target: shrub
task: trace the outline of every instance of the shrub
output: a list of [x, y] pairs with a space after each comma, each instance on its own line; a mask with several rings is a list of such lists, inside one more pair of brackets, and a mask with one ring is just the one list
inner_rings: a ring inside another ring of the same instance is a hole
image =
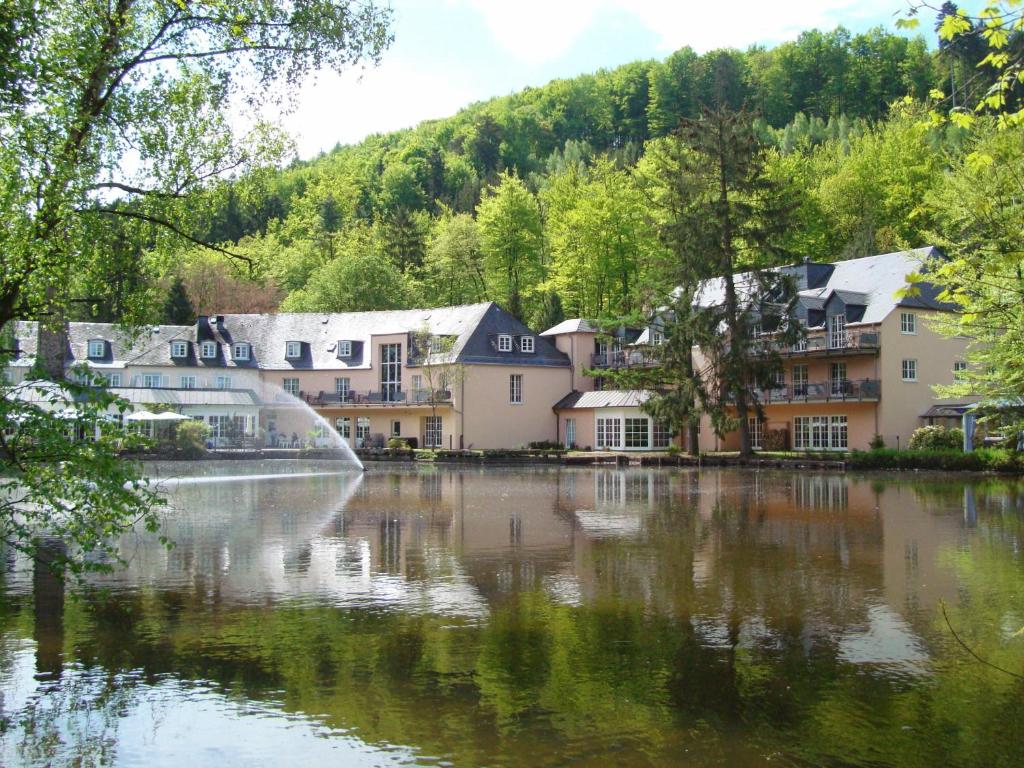
[[1024, 472], [1024, 455], [1003, 449], [982, 448], [970, 453], [948, 450], [914, 450], [898, 451], [891, 449], [879, 449], [866, 452], [858, 451], [852, 452], [849, 458], [849, 465], [856, 469], [891, 469], [916, 470]]
[[878, 434], [875, 434], [869, 444], [870, 450], [879, 450], [885, 448], [885, 441], [882, 435]]
[[563, 448], [562, 444], [558, 442], [549, 440], [545, 440], [541, 441], [533, 441], [528, 444], [529, 448], [535, 450], [562, 450]]
[[950, 429], [940, 426], [927, 426], [915, 430], [910, 439], [908, 447], [912, 450], [962, 450], [963, 444], [963, 432], [959, 429]]
[[202, 456], [206, 454], [206, 439], [210, 432], [209, 426], [198, 420], [190, 420], [179, 423], [176, 428], [174, 441], [175, 447], [180, 453], [193, 458]]
[[676, 456], [680, 454], [681, 450], [679, 446], [673, 443], [669, 445], [667, 449], [667, 453], [672, 456]]
[[789, 437], [787, 429], [784, 428], [780, 429], [766, 429], [762, 438], [762, 450], [767, 451], [786, 451], [789, 447]]
[[398, 450], [409, 450], [410, 448], [408, 441], [402, 438], [394, 437], [387, 440], [387, 449]]

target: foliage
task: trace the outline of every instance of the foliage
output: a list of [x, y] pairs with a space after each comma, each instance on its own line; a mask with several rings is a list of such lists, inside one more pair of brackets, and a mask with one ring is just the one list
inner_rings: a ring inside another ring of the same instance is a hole
[[941, 395], [955, 397], [978, 395], [996, 402], [1024, 396], [1024, 318], [1024, 212], [1019, 201], [1024, 198], [1024, 126], [998, 131], [989, 126], [982, 128], [974, 150], [956, 163], [945, 184], [927, 198], [936, 210], [936, 227], [931, 236], [948, 257], [928, 266], [927, 277], [946, 287], [939, 298], [954, 303], [960, 310], [938, 325], [944, 333], [972, 338], [968, 367], [953, 384], [940, 388]]
[[184, 281], [180, 275], [175, 275], [163, 307], [163, 323], [173, 325], [188, 325], [195, 322], [195, 311], [187, 292]]
[[962, 430], [954, 428], [950, 429], [940, 426], [927, 426], [916, 429], [911, 436], [908, 445], [911, 450], [962, 450], [964, 437]]
[[[251, 118], [267, 105], [283, 103], [305, 73], [378, 58], [389, 41], [386, 12], [371, 4], [338, 0], [196, 0], [187, 3], [162, 0], [54, 0], [5, 2], [0, 18], [0, 228], [0, 329], [19, 319], [41, 320], [41, 331], [59, 334], [73, 307], [87, 307], [87, 313], [133, 324], [153, 318], [161, 303], [149, 288], [161, 262], [172, 261], [184, 243], [197, 244], [252, 267], [251, 258], [196, 236], [212, 208], [219, 208], [231, 189], [226, 180], [233, 174], [259, 179], [257, 170], [278, 162], [287, 144], [276, 130], [255, 119], [244, 136], [234, 130], [227, 114], [243, 110]], [[24, 399], [4, 386], [2, 425], [16, 425], [13, 435], [4, 437], [3, 470], [15, 473], [3, 486], [0, 526], [9, 544], [32, 555], [38, 536], [57, 536], [72, 547], [67, 566], [76, 571], [105, 567], [112, 553], [110, 538], [137, 520], [155, 527], [154, 494], [140, 481], [137, 466], [117, 458], [117, 450], [134, 442], [102, 416], [108, 408], [123, 409], [123, 403], [98, 390], [43, 384], [47, 407]], [[50, 378], [63, 378], [61, 355], [41, 352], [37, 362]], [[67, 422], [53, 408], [73, 414], [81, 431], [98, 439], [72, 440]]]
[[68, 551], [50, 564], [56, 569], [80, 575], [88, 571], [109, 571], [119, 560], [116, 537], [140, 522], [149, 532], [158, 529], [157, 496], [143, 481], [139, 464], [120, 457], [118, 453], [144, 447], [147, 441], [121, 426], [111, 415], [129, 412], [129, 404], [99, 387], [69, 382], [60, 385], [40, 380], [0, 386], [0, 449], [0, 540], [11, 548], [35, 556], [42, 540], [55, 539], [65, 544]]
[[408, 441], [402, 438], [397, 438], [393, 437], [388, 439], [386, 446], [388, 449], [395, 450], [409, 450], [410, 448]]
[[1003, 449], [981, 448], [969, 453], [956, 450], [900, 450], [883, 448], [869, 451], [852, 451], [847, 462], [852, 469], [865, 469], [934, 470], [939, 471], [987, 471], [1020, 473], [1024, 472], [1024, 455]]
[[197, 458], [206, 454], [206, 441], [211, 431], [209, 426], [201, 421], [194, 419], [179, 423], [175, 428], [174, 437], [175, 449], [181, 454], [190, 458]]
[[501, 176], [498, 187], [491, 189], [478, 206], [477, 215], [481, 247], [490, 285], [490, 294], [512, 314], [522, 320], [526, 316], [526, 302], [539, 282], [542, 274], [542, 254], [543, 244], [540, 211], [536, 200], [519, 178], [506, 173]]

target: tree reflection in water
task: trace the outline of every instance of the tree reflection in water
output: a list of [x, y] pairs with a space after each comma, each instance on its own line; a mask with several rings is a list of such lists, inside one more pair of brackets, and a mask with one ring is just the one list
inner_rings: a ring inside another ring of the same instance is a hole
[[[63, 674], [39, 687], [11, 719], [1, 754], [32, 764], [62, 764], [88, 751], [84, 764], [116, 763], [128, 728], [156, 727], [140, 713], [156, 699], [184, 712], [196, 704], [195, 689], [268, 714], [268, 723], [295, 713], [310, 731], [326, 728], [330, 741], [357, 738], [355, 760], [387, 762], [397, 744], [408, 748], [396, 759], [420, 763], [547, 765], [615, 759], [616, 764], [839, 765], [1019, 765], [1024, 751], [1024, 685], [971, 661], [950, 639], [937, 608], [940, 598], [977, 652], [1011, 670], [1024, 668], [1024, 638], [1012, 634], [1023, 624], [1022, 491], [1020, 484], [865, 480], [837, 475], [626, 470], [503, 471], [390, 470], [368, 474], [355, 491], [309, 480], [209, 497], [199, 490], [182, 493], [179, 506], [204, 510], [171, 522], [178, 549], [169, 557], [141, 556], [98, 597], [67, 601], [63, 613]], [[33, 630], [22, 614], [31, 596], [13, 589], [3, 610], [12, 634]], [[241, 716], [220, 725], [225, 747], [242, 739]], [[293, 732], [263, 756], [287, 762]], [[170, 764], [157, 749], [146, 756], [150, 764]]]

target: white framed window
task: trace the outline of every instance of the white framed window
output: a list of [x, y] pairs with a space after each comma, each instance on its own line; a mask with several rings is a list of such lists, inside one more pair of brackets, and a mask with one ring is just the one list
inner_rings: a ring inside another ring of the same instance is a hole
[[286, 359], [293, 359], [300, 358], [302, 354], [302, 343], [298, 341], [286, 341]]
[[520, 336], [520, 351], [524, 353], [535, 353], [535, 341], [533, 336]]
[[229, 376], [216, 376], [216, 389], [230, 389], [232, 386], [232, 378]]
[[384, 402], [395, 402], [400, 399], [401, 387], [402, 357], [401, 344], [382, 344], [380, 348], [380, 374], [381, 394]]
[[794, 418], [794, 449], [801, 450], [846, 450], [848, 446], [848, 432], [847, 415], [834, 415], [832, 416], [800, 416]]
[[171, 342], [170, 349], [172, 359], [173, 358], [183, 358], [187, 357], [188, 351], [188, 342], [181, 340], [175, 340]]
[[413, 391], [418, 391], [423, 389], [423, 376], [418, 374], [411, 377], [411, 383]]
[[144, 374], [142, 377], [142, 386], [146, 388], [160, 388], [163, 377], [159, 374]]
[[793, 365], [792, 373], [793, 397], [806, 397], [808, 393], [808, 375], [809, 367], [805, 364]]
[[121, 387], [121, 373], [106, 373], [107, 383], [108, 387]]
[[900, 312], [900, 332], [903, 334], [916, 334], [916, 314], [911, 312]]
[[212, 359], [217, 357], [217, 343], [213, 341], [203, 341], [200, 345], [200, 356], [204, 359]]
[[667, 425], [661, 422], [654, 421], [652, 435], [652, 448], [667, 448], [671, 443], [672, 436], [671, 431]]
[[243, 342], [233, 344], [232, 349], [232, 359], [238, 361], [248, 361], [250, 358], [250, 344]]
[[350, 378], [346, 377], [335, 378], [335, 391], [341, 401], [348, 401], [351, 390]]
[[100, 358], [104, 356], [106, 352], [106, 341], [102, 339], [90, 339], [88, 342], [87, 354], [89, 358]]
[[445, 351], [445, 343], [446, 339], [442, 336], [435, 336], [433, 335], [429, 337], [428, 344], [428, 350], [429, 354], [439, 354]]
[[917, 359], [904, 359], [901, 363], [901, 376], [903, 381], [908, 382], [917, 382]]
[[351, 357], [352, 353], [352, 342], [349, 340], [339, 340], [337, 343], [337, 357]]
[[565, 422], [565, 439], [564, 446], [568, 449], [574, 448], [576, 443], [576, 420], [573, 418], [567, 418]]
[[362, 447], [369, 436], [370, 432], [370, 421], [369, 417], [357, 417], [356, 422], [356, 447]]
[[347, 416], [342, 417], [337, 417], [335, 420], [335, 430], [338, 432], [339, 436], [346, 440], [351, 439], [351, 418]]
[[830, 366], [830, 387], [831, 395], [838, 396], [845, 394], [847, 390], [847, 368], [846, 363], [832, 363]]
[[510, 404], [523, 404], [523, 378], [522, 374], [511, 374], [509, 378], [509, 400]]
[[962, 380], [966, 377], [964, 375], [967, 370], [967, 363], [964, 361], [956, 361], [953, 365], [953, 370], [954, 380]]
[[756, 417], [750, 417], [748, 420], [749, 435], [751, 448], [759, 450], [762, 448], [763, 434], [763, 421]]
[[619, 448], [621, 445], [621, 420], [617, 417], [612, 418], [596, 418], [596, 448]]
[[805, 333], [796, 343], [792, 345], [792, 351], [797, 352], [802, 352], [807, 351], [808, 347], [808, 339]]
[[182, 375], [180, 378], [180, 388], [185, 389], [195, 389], [197, 385], [196, 375]]
[[424, 441], [426, 448], [437, 448], [441, 447], [442, 441], [442, 417], [438, 416], [429, 416], [425, 418]]
[[653, 330], [651, 334], [651, 341], [653, 345], [661, 345], [665, 342], [665, 337], [663, 332], [659, 330]]
[[296, 377], [284, 377], [282, 383], [282, 388], [287, 393], [294, 396], [298, 396], [299, 392], [299, 379]]
[[499, 334], [497, 338], [497, 346], [499, 352], [512, 352], [512, 336], [508, 334]]
[[849, 339], [846, 330], [846, 315], [835, 315], [829, 318], [829, 348], [834, 349], [845, 348], [849, 346]]
[[626, 417], [625, 422], [624, 436], [626, 448], [645, 448], [649, 447], [649, 420], [645, 417]]

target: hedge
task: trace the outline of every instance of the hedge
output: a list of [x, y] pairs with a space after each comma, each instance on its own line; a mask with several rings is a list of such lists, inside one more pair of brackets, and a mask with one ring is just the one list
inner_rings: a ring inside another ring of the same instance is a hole
[[951, 450], [899, 450], [881, 448], [869, 451], [854, 451], [849, 455], [848, 466], [853, 469], [891, 469], [957, 471], [991, 471], [1024, 473], [1024, 454], [996, 448], [980, 448], [971, 453]]

